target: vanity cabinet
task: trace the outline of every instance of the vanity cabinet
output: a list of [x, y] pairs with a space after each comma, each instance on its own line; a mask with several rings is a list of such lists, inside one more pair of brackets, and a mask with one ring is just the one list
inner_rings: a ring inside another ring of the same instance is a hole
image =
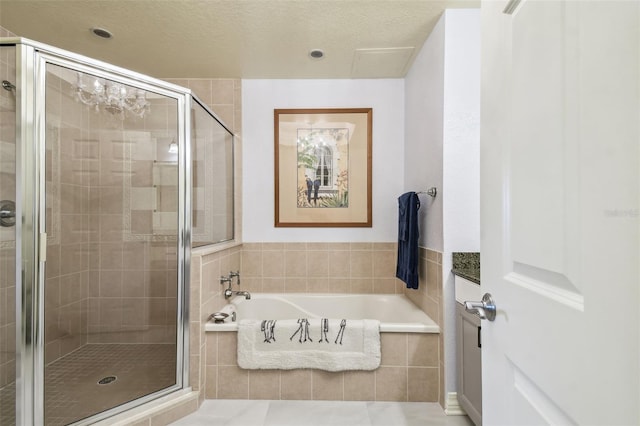
[[[476, 426], [480, 426], [482, 422], [482, 384], [481, 361], [481, 320], [477, 315], [466, 312], [463, 304], [464, 300], [460, 299], [456, 293], [456, 316], [457, 338], [457, 395], [459, 403]], [[479, 285], [455, 276], [456, 284], [460, 284], [457, 280], [464, 280], [463, 286], [473, 285], [480, 289]], [[473, 296], [468, 298], [462, 297], [466, 300], [481, 300]], [[456, 285], [456, 291], [461, 286]]]

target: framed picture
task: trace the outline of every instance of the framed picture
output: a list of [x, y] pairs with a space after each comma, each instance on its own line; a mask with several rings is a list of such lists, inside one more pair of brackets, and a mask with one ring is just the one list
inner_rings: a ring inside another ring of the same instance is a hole
[[372, 227], [372, 108], [358, 108], [354, 109], [274, 109], [275, 158], [275, 227]]

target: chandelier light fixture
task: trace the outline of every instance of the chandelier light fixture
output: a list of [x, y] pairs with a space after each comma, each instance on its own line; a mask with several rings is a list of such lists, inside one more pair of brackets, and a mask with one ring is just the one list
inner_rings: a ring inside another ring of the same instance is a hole
[[113, 115], [118, 115], [123, 120], [127, 113], [140, 118], [143, 118], [150, 108], [150, 104], [146, 98], [146, 92], [143, 90], [112, 81], [104, 79], [93, 77], [93, 81], [88, 84], [86, 83], [82, 73], [77, 73], [77, 79], [73, 87], [76, 99], [84, 104], [95, 108], [96, 112], [106, 111]]

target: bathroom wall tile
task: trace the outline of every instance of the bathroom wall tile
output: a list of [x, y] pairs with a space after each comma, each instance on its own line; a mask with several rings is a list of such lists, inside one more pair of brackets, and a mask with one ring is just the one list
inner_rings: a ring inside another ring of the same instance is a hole
[[100, 209], [101, 213], [106, 214], [122, 214], [123, 210], [123, 195], [122, 186], [117, 187], [104, 187], [100, 188], [99, 192], [100, 202]]
[[373, 251], [373, 277], [380, 278], [395, 277], [396, 259], [393, 251]]
[[329, 278], [307, 278], [307, 291], [310, 293], [327, 293], [329, 290]]
[[353, 401], [371, 401], [375, 400], [375, 373], [368, 371], [348, 371], [344, 373], [344, 400]]
[[100, 283], [100, 296], [105, 297], [122, 297], [122, 271], [119, 270], [115, 271], [102, 270], [99, 275]]
[[373, 278], [352, 278], [351, 281], [350, 293], [359, 294], [369, 294], [373, 293]]
[[259, 243], [243, 243], [242, 248], [243, 251], [259, 251], [263, 250], [263, 243], [257, 242]]
[[296, 251], [287, 250], [285, 253], [285, 277], [307, 277], [307, 251]]
[[[60, 249], [60, 245], [47, 245], [47, 259], [45, 273], [46, 271], [46, 278], [51, 278], [56, 277], [60, 275], [61, 259]], [[1, 255], [4, 259], [4, 254]]]
[[426, 289], [429, 296], [433, 298], [437, 298], [439, 294], [439, 289], [438, 270], [442, 268], [436, 263], [429, 260], [426, 264]]
[[348, 251], [330, 251], [328, 254], [328, 260], [329, 268], [328, 272], [330, 277], [341, 278], [345, 278], [350, 277], [351, 273], [351, 253]]
[[438, 367], [439, 363], [439, 338], [440, 334], [423, 334], [419, 333], [415, 334], [409, 333], [408, 336], [408, 366], [433, 367]]
[[[146, 319], [146, 301], [142, 298], [124, 298], [122, 301], [122, 324], [125, 326], [139, 326], [145, 323]], [[193, 337], [199, 341], [198, 335]]]
[[444, 385], [445, 369], [444, 365], [441, 361], [439, 371], [439, 396], [438, 403], [439, 401], [441, 407], [445, 409], [445, 383]]
[[409, 367], [408, 372], [408, 400], [412, 402], [438, 402], [439, 398], [439, 372], [438, 368], [427, 368]]
[[211, 108], [214, 112], [222, 121], [225, 125], [229, 127], [233, 126], [234, 118], [234, 107], [231, 105], [223, 105], [211, 104]]
[[[190, 338], [189, 343], [190, 355], [199, 355], [200, 353], [201, 338], [205, 338], [205, 336], [202, 336], [199, 327], [199, 323], [198, 326], [190, 327], [189, 330], [189, 334]], [[198, 357], [198, 362], [200, 360]]]
[[251, 370], [249, 373], [249, 399], [255, 399], [280, 400], [280, 370]]
[[281, 293], [285, 292], [285, 278], [264, 278], [262, 281], [262, 292], [269, 293]]
[[217, 379], [217, 366], [207, 366], [205, 370], [205, 399], [216, 399], [217, 397], [218, 380]]
[[208, 79], [188, 79], [188, 86], [196, 95], [201, 101], [208, 105], [212, 105], [212, 80]]
[[307, 249], [307, 243], [285, 243], [285, 245], [284, 249], [290, 251], [306, 251]]
[[285, 293], [303, 293], [307, 292], [307, 278], [284, 278], [285, 286]]
[[373, 252], [369, 250], [364, 251], [362, 250], [351, 250], [351, 278], [373, 278]]
[[199, 361], [199, 355], [195, 355], [191, 354], [189, 358], [190, 362], [189, 378], [190, 384], [192, 388], [199, 388], [193, 390], [199, 390], [200, 385], [201, 381], [201, 375], [205, 373], [201, 368], [201, 365]]
[[396, 278], [373, 278], [373, 292], [377, 294], [392, 294], [396, 293]]
[[[241, 279], [241, 286], [239, 287], [234, 284], [232, 288], [235, 290], [239, 289], [244, 290], [251, 292], [263, 292], [263, 278], [255, 277], [245, 277]], [[220, 289], [222, 290], [222, 285]], [[282, 280], [282, 278], [279, 279]]]
[[329, 249], [329, 243], [308, 242], [307, 245], [307, 250], [312, 251], [322, 250], [325, 251]]
[[[246, 277], [259, 277], [263, 276], [262, 264], [263, 264], [263, 255], [262, 251], [242, 251], [241, 258], [241, 265], [242, 275]], [[227, 274], [224, 271], [223, 274]]]
[[128, 270], [139, 269], [143, 269], [146, 264], [146, 255], [148, 248], [148, 244], [144, 242], [127, 242], [122, 244], [123, 256], [123, 268]]
[[211, 79], [212, 103], [215, 104], [227, 104], [234, 105], [234, 79]]
[[223, 288], [220, 282], [221, 275], [225, 275], [229, 272], [223, 272], [221, 269], [220, 261], [217, 259], [202, 264], [201, 289], [203, 298], [210, 294], [216, 292]]
[[344, 376], [342, 372], [330, 372], [319, 370], [312, 370], [312, 400], [343, 400], [344, 396]]
[[262, 264], [263, 277], [284, 277], [284, 261], [285, 263], [284, 251], [280, 250], [274, 250], [272, 251], [263, 251], [262, 256], [263, 266]]
[[407, 369], [403, 367], [381, 367], [375, 371], [376, 383], [376, 392], [375, 401], [407, 401]]
[[312, 251], [307, 251], [307, 277], [328, 277], [328, 272], [329, 267], [328, 252], [326, 251], [319, 251], [316, 250]]
[[286, 400], [311, 400], [311, 370], [283, 370], [281, 373], [281, 399]]
[[229, 332], [222, 332], [218, 334], [218, 365], [229, 365], [233, 366], [237, 365], [237, 333]]
[[381, 365], [386, 366], [407, 366], [407, 333], [380, 333], [381, 343]]
[[357, 242], [355, 243], [350, 243], [350, 248], [353, 252], [354, 250], [358, 251], [368, 251], [372, 250], [373, 246], [373, 243], [365, 242]]
[[391, 251], [395, 256], [397, 248], [397, 243], [391, 242], [376, 242], [378, 243], [373, 243], [372, 249], [374, 250]]
[[218, 366], [218, 398], [223, 399], [248, 399], [248, 370], [243, 370], [236, 366]]
[[328, 249], [330, 252], [339, 251], [347, 251], [351, 250], [350, 243], [328, 243]]
[[107, 243], [100, 244], [100, 269], [109, 269], [113, 270], [118, 269], [118, 270], [123, 268], [123, 244], [119, 242]]
[[[264, 242], [266, 243], [261, 243], [262, 245], [262, 250], [267, 251], [283, 251], [285, 247], [285, 243]], [[244, 248], [244, 243], [243, 245], [243, 250]]]
[[329, 286], [327, 290], [331, 293], [349, 293], [351, 288], [350, 283], [350, 278], [329, 278], [328, 283]]

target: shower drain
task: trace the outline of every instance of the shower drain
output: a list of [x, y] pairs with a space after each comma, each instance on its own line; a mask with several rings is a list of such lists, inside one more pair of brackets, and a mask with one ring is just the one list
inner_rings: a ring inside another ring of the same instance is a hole
[[109, 384], [115, 381], [118, 378], [115, 376], [108, 376], [101, 379], [97, 382], [100, 385], [104, 385]]

